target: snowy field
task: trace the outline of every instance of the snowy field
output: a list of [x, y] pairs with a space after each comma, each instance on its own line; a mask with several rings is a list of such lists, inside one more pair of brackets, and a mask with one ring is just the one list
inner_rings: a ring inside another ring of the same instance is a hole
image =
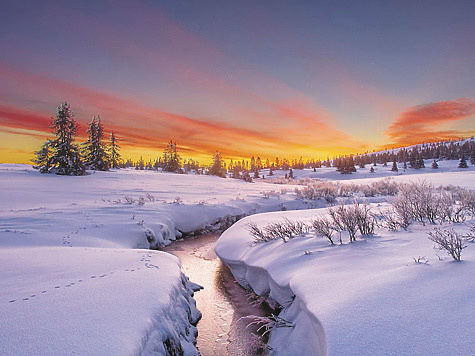
[[0, 287], [0, 349], [2, 355], [106, 355], [165, 354], [164, 347], [179, 343], [187, 355], [197, 354], [193, 344], [196, 322], [199, 315], [190, 296], [192, 284], [184, 283], [179, 260], [168, 254], [147, 249], [151, 246], [167, 244], [182, 235], [222, 228], [235, 221], [238, 217], [258, 212], [307, 207], [305, 203], [295, 200], [293, 195], [265, 198], [261, 192], [270, 189], [265, 183], [250, 184], [240, 181], [209, 176], [181, 175], [145, 171], [125, 170], [93, 173], [87, 176], [69, 177], [42, 174], [26, 165], [0, 164]]
[[[149, 171], [124, 170], [92, 173], [86, 176], [68, 177], [40, 174], [27, 165], [0, 164], [0, 304], [0, 347], [2, 355], [36, 354], [55, 355], [93, 355], [165, 354], [165, 349], [182, 349], [187, 356], [197, 354], [193, 344], [199, 314], [191, 297], [194, 286], [181, 272], [180, 262], [171, 255], [147, 249], [165, 245], [182, 236], [222, 230], [244, 216], [261, 213], [277, 212], [250, 217], [258, 221], [268, 221], [287, 214], [304, 219], [314, 215], [313, 211], [289, 212], [296, 209], [325, 208], [325, 200], [298, 200], [293, 185], [268, 184], [268, 178], [252, 183], [210, 176], [180, 175]], [[455, 344], [463, 351], [474, 346], [465, 336], [471, 329], [465, 321], [473, 316], [474, 304], [469, 297], [462, 298], [461, 294], [473, 295], [473, 246], [464, 250], [463, 262], [438, 261], [423, 231], [380, 233], [374, 238], [348, 245], [331, 247], [321, 239], [309, 238], [296, 239], [284, 245], [276, 241], [260, 246], [249, 247], [249, 235], [243, 227], [247, 220], [241, 220], [224, 234], [217, 249], [223, 260], [229, 263], [242, 283], [250, 283], [258, 291], [270, 284], [274, 299], [285, 304], [293, 294], [298, 295], [288, 313], [299, 313], [301, 322], [295, 328], [278, 330], [272, 337], [273, 343], [282, 333], [290, 348], [299, 342], [299, 327], [314, 329], [319, 342], [307, 350], [327, 350], [334, 354], [377, 354], [384, 350], [394, 351], [401, 347], [426, 347], [427, 354], [441, 348], [441, 343], [455, 342], [448, 331], [456, 322], [450, 318], [459, 318], [463, 327], [455, 330], [463, 337]], [[475, 171], [471, 168], [462, 172], [454, 166], [446, 166], [437, 171], [427, 168], [419, 172], [438, 184], [458, 184], [474, 188]], [[297, 178], [311, 177], [325, 180], [355, 178], [364, 183], [365, 175], [342, 176], [332, 168], [316, 171], [294, 171]], [[427, 256], [429, 264], [415, 266], [412, 257]], [[424, 297], [433, 303], [439, 314], [428, 314]], [[370, 179], [390, 175], [381, 168]], [[410, 179], [415, 176], [408, 173], [396, 175], [395, 179]], [[445, 294], [450, 294], [452, 303], [442, 308]], [[252, 272], [242, 274], [250, 265]], [[382, 312], [390, 308], [389, 317]], [[284, 172], [276, 172], [276, 177], [283, 176]]]
[[[356, 242], [348, 243], [348, 233], [343, 232], [343, 244], [330, 245], [327, 239], [311, 233], [294, 238], [285, 243], [280, 239], [255, 244], [249, 229], [249, 223], [254, 223], [261, 228], [284, 219], [307, 222], [327, 212], [326, 208], [312, 210], [279, 212], [254, 215], [241, 220], [223, 233], [216, 246], [217, 255], [228, 265], [241, 285], [252, 288], [257, 294], [275, 301], [285, 307], [279, 317], [291, 323], [291, 327], [277, 327], [272, 330], [270, 344], [271, 354], [284, 355], [472, 355], [475, 348], [473, 336], [475, 313], [475, 279], [475, 244], [466, 240], [461, 262], [455, 262], [443, 251], [435, 251], [433, 242], [426, 237], [435, 226], [414, 224], [407, 230], [393, 231], [378, 227], [373, 237], [357, 237]], [[435, 185], [460, 185], [471, 189], [475, 188], [475, 170], [446, 169], [435, 173], [419, 173], [418, 176]], [[455, 230], [461, 233], [469, 231], [469, 225], [475, 223], [473, 218], [462, 224], [454, 224]], [[417, 177], [408, 174], [396, 176], [399, 181], [417, 181]], [[371, 205], [374, 211], [385, 209], [389, 204], [383, 201]], [[363, 178], [355, 183], [366, 182]]]

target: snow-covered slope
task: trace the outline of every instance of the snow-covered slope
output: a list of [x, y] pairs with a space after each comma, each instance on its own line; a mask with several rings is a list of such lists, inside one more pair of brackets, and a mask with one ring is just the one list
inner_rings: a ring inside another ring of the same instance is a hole
[[309, 205], [295, 199], [293, 194], [265, 197], [261, 192], [275, 187], [261, 183], [251, 184], [240, 181], [207, 176], [193, 176], [125, 170], [93, 173], [83, 177], [69, 177], [41, 174], [28, 166], [0, 164], [0, 305], [0, 351], [2, 355], [30, 355], [34, 354], [57, 355], [101, 355], [164, 354], [164, 348], [183, 350], [186, 355], [196, 355], [194, 345], [195, 327], [199, 314], [191, 297], [190, 284], [181, 273], [179, 261], [172, 256], [147, 248], [169, 243], [183, 233], [191, 234], [205, 230], [217, 229], [233, 222], [239, 217], [256, 212], [285, 209], [303, 208]]
[[[475, 300], [473, 296], [475, 289], [475, 245], [468, 241], [461, 262], [454, 262], [442, 252], [433, 251], [434, 243], [427, 239], [427, 233], [434, 227], [413, 225], [408, 232], [379, 229], [374, 237], [360, 238], [355, 242], [331, 246], [326, 239], [310, 234], [292, 239], [285, 244], [281, 239], [255, 245], [247, 227], [250, 221], [262, 227], [273, 221], [281, 221], [285, 218], [307, 222], [326, 212], [326, 208], [304, 211], [278, 212], [254, 215], [241, 220], [222, 234], [215, 248], [217, 254], [230, 268], [241, 285], [252, 288], [257, 294], [268, 297], [285, 307], [279, 317], [293, 323], [293, 327], [278, 327], [273, 330], [270, 342], [271, 354], [280, 355], [394, 355], [471, 355], [475, 347], [473, 336], [473, 321], [475, 317]], [[434, 181], [447, 185], [452, 183], [451, 175], [432, 175]], [[475, 188], [474, 172], [466, 172], [464, 182], [470, 188]], [[457, 230], [467, 230], [466, 225], [456, 225]]]
[[193, 292], [188, 286], [187, 278], [180, 273], [180, 263], [178, 259], [166, 253], [155, 251], [120, 249], [47, 247], [0, 248], [1, 274], [0, 299], [0, 347], [2, 355], [129, 355], [166, 354], [165, 348], [167, 344], [184, 351], [185, 355], [196, 355], [194, 344], [196, 329], [192, 324], [196, 324], [200, 315], [191, 296]]

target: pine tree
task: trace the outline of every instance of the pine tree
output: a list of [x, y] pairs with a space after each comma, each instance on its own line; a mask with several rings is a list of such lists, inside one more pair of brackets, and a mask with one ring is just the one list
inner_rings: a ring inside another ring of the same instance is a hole
[[79, 149], [74, 143], [75, 136], [77, 132], [78, 125], [74, 119], [71, 111], [70, 106], [67, 102], [62, 102], [57, 108], [57, 112], [54, 118], [52, 118], [52, 128], [56, 138], [47, 142], [47, 145], [51, 155], [48, 161], [50, 164], [39, 167], [40, 171], [45, 173], [49, 172], [61, 175], [81, 175], [85, 174], [85, 168], [81, 160]]
[[473, 165], [475, 165], [475, 147], [472, 146], [471, 156], [470, 159], [470, 163]]
[[466, 161], [464, 155], [462, 155], [462, 156], [459, 163], [458, 168], [468, 168], [467, 162]]
[[223, 167], [223, 161], [221, 155], [218, 150], [216, 151], [213, 157], [213, 164], [210, 168], [207, 174], [214, 175], [221, 177], [225, 177], [225, 170]]
[[391, 171], [396, 172], [398, 172], [398, 168], [397, 164], [396, 159], [394, 159], [393, 164], [391, 170]]
[[173, 172], [179, 172], [181, 167], [181, 158], [177, 151], [176, 144], [177, 143], [170, 140], [163, 154], [163, 169], [164, 171]]
[[434, 158], [432, 165], [431, 164], [432, 169], [438, 169], [439, 167], [439, 166], [435, 159]]
[[258, 178], [260, 177], [259, 170], [257, 167], [257, 165], [254, 171], [254, 175], [253, 178]]
[[121, 156], [119, 151], [120, 147], [117, 141], [118, 141], [113, 132], [111, 132], [110, 135], [109, 150], [110, 164], [111, 168], [119, 168], [121, 159]]
[[40, 173], [47, 173], [50, 168], [50, 162], [51, 156], [50, 143], [48, 139], [42, 146], [40, 150], [34, 152], [36, 156], [36, 158], [31, 160], [35, 164], [32, 168], [39, 169]]
[[83, 148], [82, 152], [85, 164], [89, 169], [103, 171], [107, 171], [109, 168], [109, 159], [106, 147], [103, 142], [103, 126], [99, 116], [97, 118], [93, 116], [86, 132], [89, 134], [88, 140], [83, 144]]

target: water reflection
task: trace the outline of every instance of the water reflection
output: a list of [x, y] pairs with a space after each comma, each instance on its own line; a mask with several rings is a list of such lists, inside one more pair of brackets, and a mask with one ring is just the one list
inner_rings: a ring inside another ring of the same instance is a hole
[[214, 248], [218, 235], [207, 235], [196, 238], [179, 241], [165, 249], [181, 259], [184, 273], [189, 277], [191, 281], [205, 287], [201, 291], [194, 293], [198, 309], [204, 314], [198, 325], [198, 335], [197, 346], [202, 356], [250, 356], [263, 354], [263, 348], [255, 334], [257, 327], [246, 328], [250, 320], [241, 318], [250, 315], [257, 315], [262, 316], [270, 314], [270, 310], [263, 307], [251, 305], [248, 293], [235, 282], [231, 272], [217, 257], [214, 252]]

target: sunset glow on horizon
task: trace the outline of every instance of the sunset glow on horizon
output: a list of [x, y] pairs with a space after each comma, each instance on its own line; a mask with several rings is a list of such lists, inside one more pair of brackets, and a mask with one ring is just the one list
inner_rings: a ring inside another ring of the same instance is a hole
[[107, 137], [111, 130], [118, 136], [123, 158], [150, 160], [160, 156], [169, 140], [176, 141], [181, 156], [206, 162], [217, 149], [226, 160], [259, 156], [265, 159], [286, 158], [323, 159], [330, 156], [367, 152], [375, 149], [471, 136], [475, 134], [475, 45], [475, 2], [419, 1], [415, 2], [341, 1], [326, 2], [256, 1], [231, 2], [153, 1], [13, 1], [3, 4], [0, 18], [2, 55], [0, 61], [0, 163], [28, 163], [47, 137], [52, 137], [50, 125], [58, 103], [68, 101], [80, 127], [78, 143], [85, 141], [85, 129], [92, 116], [100, 115]]

